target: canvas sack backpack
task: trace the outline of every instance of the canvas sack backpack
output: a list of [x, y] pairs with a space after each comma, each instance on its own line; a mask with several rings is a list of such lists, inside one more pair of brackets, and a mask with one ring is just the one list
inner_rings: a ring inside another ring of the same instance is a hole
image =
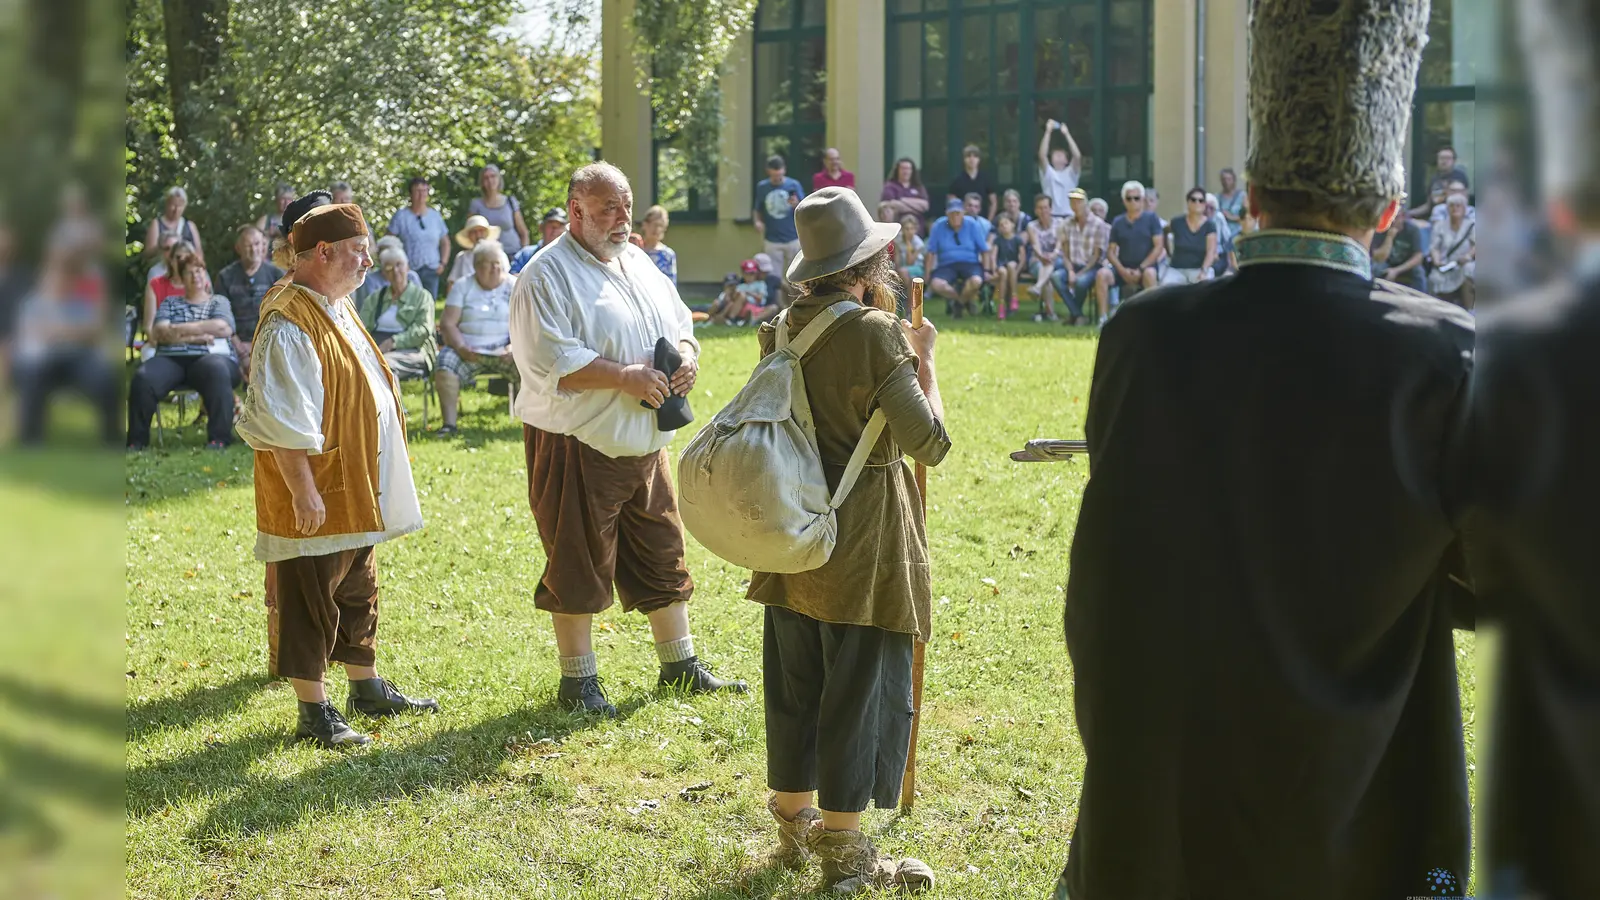
[[791, 341], [787, 310], [776, 321], [777, 349], [757, 366], [747, 384], [687, 445], [679, 461], [679, 512], [688, 531], [715, 555], [738, 566], [767, 573], [795, 573], [816, 569], [829, 560], [837, 539], [836, 511], [850, 492], [886, 424], [882, 409], [873, 412], [836, 490], [830, 497], [800, 362], [831, 324], [860, 305], [847, 299], [824, 309]]

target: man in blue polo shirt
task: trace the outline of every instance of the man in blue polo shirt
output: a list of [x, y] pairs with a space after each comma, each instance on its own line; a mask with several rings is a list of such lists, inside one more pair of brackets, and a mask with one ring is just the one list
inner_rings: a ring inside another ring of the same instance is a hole
[[932, 291], [947, 299], [947, 308], [957, 319], [973, 311], [973, 302], [983, 282], [982, 256], [987, 250], [987, 231], [976, 219], [965, 214], [963, 200], [951, 198], [947, 203], [946, 216], [935, 223], [926, 242]]

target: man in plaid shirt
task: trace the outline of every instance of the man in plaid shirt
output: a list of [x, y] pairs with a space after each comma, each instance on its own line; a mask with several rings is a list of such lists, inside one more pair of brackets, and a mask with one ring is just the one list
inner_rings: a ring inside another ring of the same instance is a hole
[[[1103, 219], [1089, 210], [1087, 194], [1081, 188], [1070, 191], [1069, 200], [1074, 215], [1061, 225], [1066, 237], [1065, 271], [1061, 273], [1070, 287], [1075, 306], [1081, 309], [1085, 297], [1093, 290], [1100, 323], [1104, 322], [1107, 316], [1107, 291], [1097, 287], [1097, 276], [1105, 259], [1110, 236], [1110, 227]], [[1072, 322], [1076, 325], [1087, 324], [1088, 320], [1079, 314]], [[1067, 292], [1062, 289], [1061, 293], [1064, 299]]]

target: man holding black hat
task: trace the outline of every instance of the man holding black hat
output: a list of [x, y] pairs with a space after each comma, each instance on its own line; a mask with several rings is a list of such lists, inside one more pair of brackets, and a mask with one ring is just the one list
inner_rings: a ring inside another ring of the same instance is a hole
[[[644, 251], [632, 244], [632, 193], [625, 174], [607, 163], [595, 163], [578, 169], [569, 182], [568, 213], [573, 226], [530, 261], [518, 278], [510, 303], [511, 344], [522, 379], [516, 409], [524, 424], [530, 502], [546, 557], [546, 568], [534, 593], [535, 606], [552, 614], [561, 665], [560, 700], [578, 709], [616, 715], [601, 687], [591, 641], [592, 619], [620, 596], [625, 610], [641, 610], [649, 619], [661, 665], [659, 682], [697, 692], [747, 690], [744, 682], [718, 679], [695, 654], [686, 605], [693, 593], [666, 449], [677, 423], [661, 421], [657, 413], [670, 398], [686, 398], [696, 381], [698, 348], [690, 313], [672, 284]], [[677, 366], [657, 366], [662, 355], [680, 356]]]
[[1248, 197], [1262, 230], [1237, 242], [1240, 271], [1234, 278], [1149, 292], [1121, 306], [1100, 339], [1086, 426], [1092, 468], [1074, 538], [1064, 619], [1086, 767], [1069, 857], [1057, 898], [1382, 898], [1426, 894], [1427, 878], [1466, 878], [1469, 852], [1468, 797], [1451, 615], [1458, 498], [1452, 493], [1453, 424], [1465, 396], [1473, 339], [1471, 317], [1451, 305], [1370, 277], [1370, 237], [1402, 211], [1405, 146], [1429, 0], [1279, 0], [1251, 5]]
[[1480, 897], [1600, 898], [1600, 868], [1593, 855], [1600, 842], [1600, 570], [1595, 561], [1595, 509], [1600, 506], [1600, 372], [1593, 359], [1600, 335], [1600, 109], [1595, 100], [1600, 68], [1600, 4], [1592, 0], [1519, 0], [1520, 36], [1541, 142], [1540, 174], [1550, 230], [1577, 250], [1574, 268], [1548, 286], [1481, 312], [1471, 405], [1474, 506], [1471, 557], [1486, 616], [1495, 620], [1500, 635], [1497, 672], [1478, 671], [1478, 684], [1492, 699], [1479, 702], [1480, 716], [1478, 799], [1485, 828], [1479, 845]]
[[544, 216], [540, 226], [541, 239], [521, 249], [512, 257], [509, 270], [512, 275], [518, 275], [535, 253], [552, 243], [568, 226], [568, 217], [566, 211], [560, 208], [551, 208]]
[[330, 204], [322, 191], [291, 203], [283, 218], [287, 231], [275, 255], [289, 274], [265, 295], [252, 351], [254, 373], [236, 429], [255, 451], [256, 556], [267, 564], [267, 602], [272, 611], [269, 628], [269, 671], [289, 679], [300, 702], [296, 737], [334, 749], [369, 743], [327, 699], [323, 680], [328, 661], [343, 662], [350, 683], [347, 715], [389, 716], [408, 711], [438, 711], [436, 700], [407, 697], [375, 671], [378, 588], [374, 545], [419, 530], [423, 523], [409, 464], [397, 383], [347, 298], [371, 268], [365, 219], [354, 204]]

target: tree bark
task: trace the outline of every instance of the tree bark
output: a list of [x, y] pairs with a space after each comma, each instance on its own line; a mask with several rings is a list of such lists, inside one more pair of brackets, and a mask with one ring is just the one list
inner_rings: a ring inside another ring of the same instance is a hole
[[167, 54], [167, 74], [176, 141], [183, 147], [197, 130], [194, 126], [208, 108], [205, 86], [217, 70], [221, 59], [223, 37], [226, 31], [231, 0], [162, 0]]

